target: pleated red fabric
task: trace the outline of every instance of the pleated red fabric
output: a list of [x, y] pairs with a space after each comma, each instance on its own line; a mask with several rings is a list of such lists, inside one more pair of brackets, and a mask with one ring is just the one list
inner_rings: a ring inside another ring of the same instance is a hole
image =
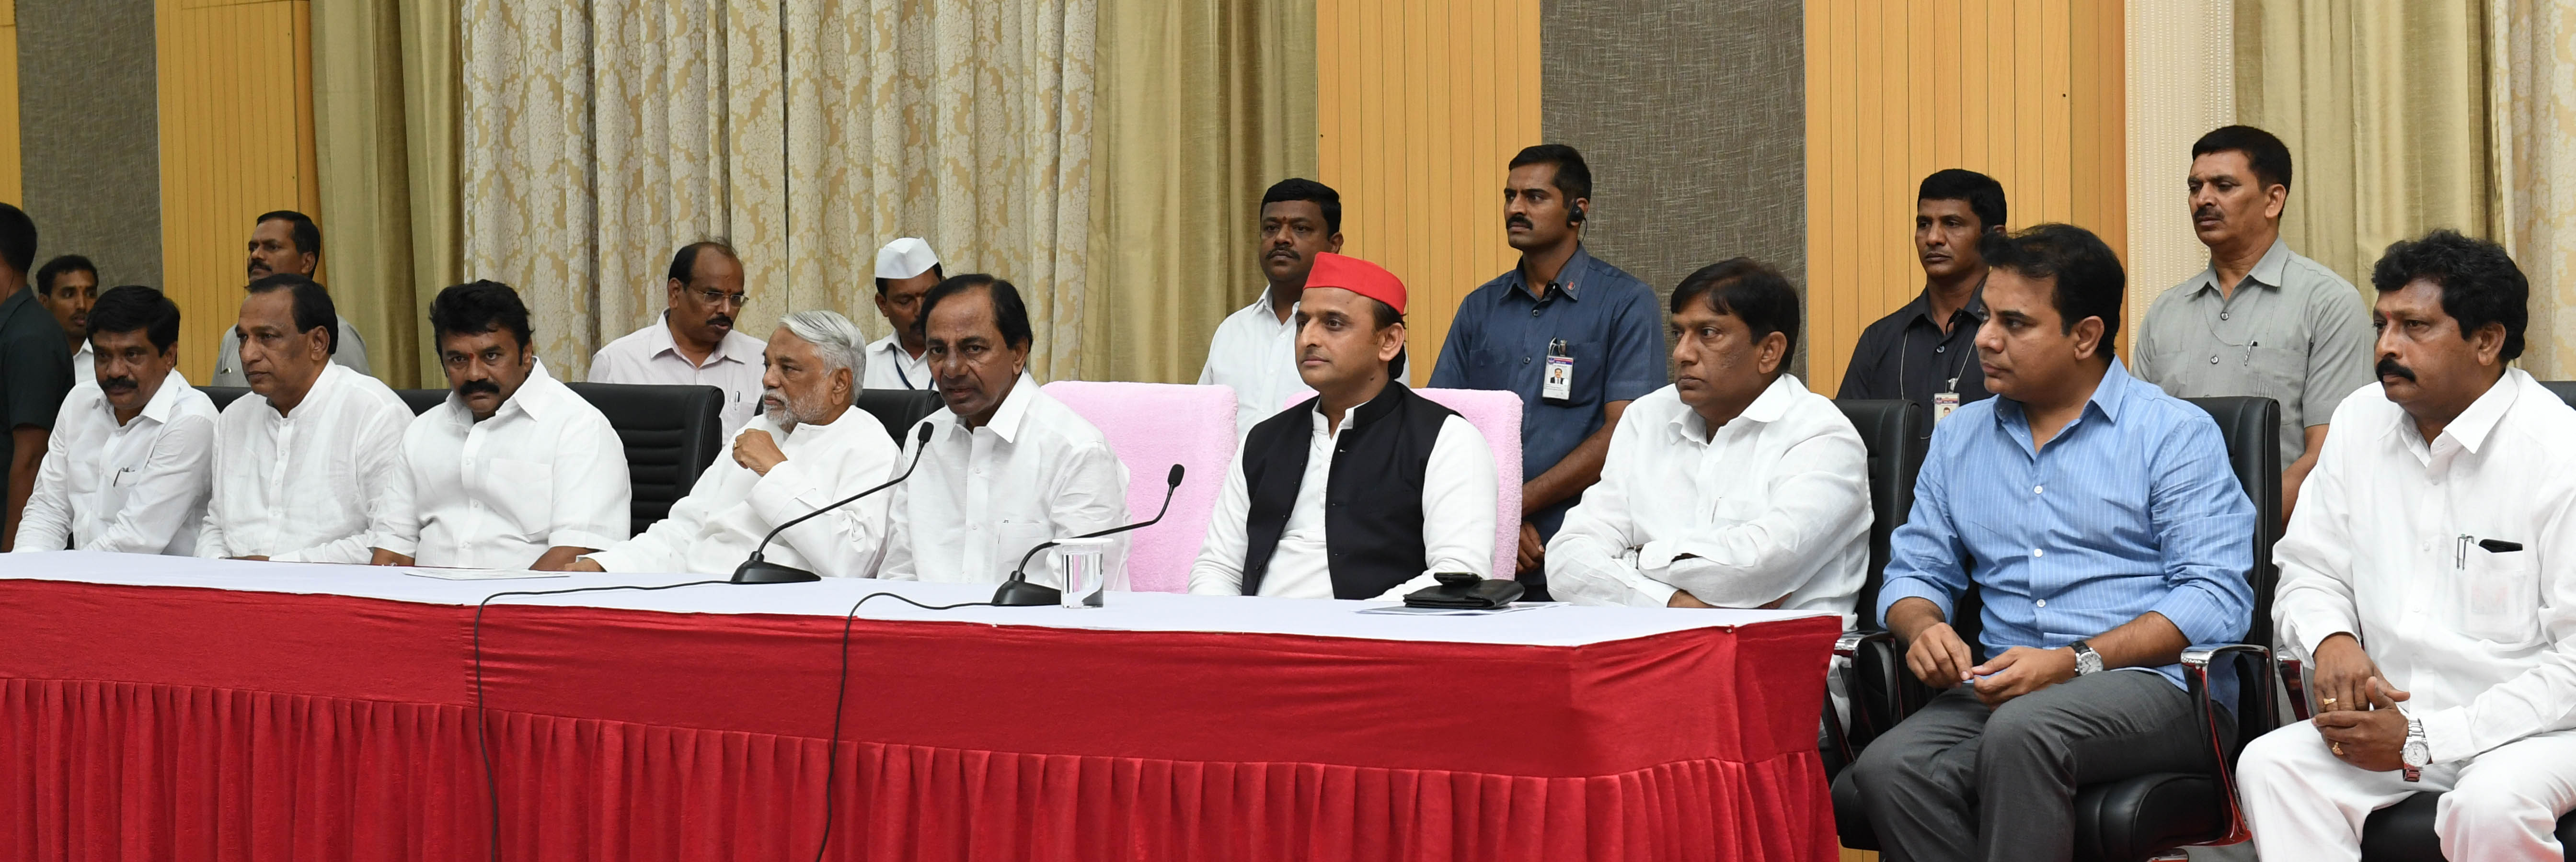
[[[916, 622], [859, 624], [826, 858], [852, 860], [1530, 860], [1833, 859], [1835, 844], [1813, 732], [1832, 620], [1808, 620], [1558, 648], [1187, 633], [1141, 634]], [[333, 597], [0, 581], [0, 839], [0, 860], [458, 860], [488, 858], [493, 827], [476, 740], [465, 608]], [[492, 611], [482, 632], [501, 855], [508, 860], [810, 859], [820, 839], [839, 619], [519, 607]]]

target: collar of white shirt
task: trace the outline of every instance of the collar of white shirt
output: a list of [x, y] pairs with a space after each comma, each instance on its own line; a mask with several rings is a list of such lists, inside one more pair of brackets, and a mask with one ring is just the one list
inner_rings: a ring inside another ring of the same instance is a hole
[[[1016, 380], [1011, 390], [986, 426], [1005, 442], [1017, 443], [1017, 437], [1034, 401], [1039, 397], [1038, 384], [1032, 377], [1024, 372]], [[963, 433], [972, 434], [960, 421], [956, 427]]]
[[[2517, 368], [2508, 368], [2503, 376], [2467, 408], [2444, 427], [2441, 437], [2448, 437], [2471, 454], [2475, 454], [2515, 401], [2525, 382], [2531, 379], [2529, 373]], [[2389, 432], [2399, 435], [2411, 453], [2428, 463], [2433, 455], [2433, 446], [2424, 440], [2413, 419], [2401, 409], [2396, 414], [2396, 422]]]
[[[534, 420], [542, 421], [550, 411], [562, 404], [562, 399], [580, 397], [553, 377], [541, 358], [534, 362], [528, 376], [521, 385], [495, 412], [495, 419], [514, 410]], [[470, 409], [463, 402], [462, 398], [452, 390], [442, 406], [450, 411], [452, 416], [465, 424], [472, 424]]]
[[[1764, 391], [1739, 414], [1738, 419], [1763, 424], [1777, 422], [1793, 406], [1799, 393], [1804, 390], [1804, 385], [1795, 376], [1784, 372], [1766, 387]], [[1671, 419], [1668, 426], [1675, 435], [1694, 443], [1707, 443], [1712, 437], [1711, 430], [1706, 427], [1705, 420], [1696, 410], [1684, 405], [1684, 409]]]
[[[764, 364], [759, 349], [751, 346], [763, 343], [746, 335], [739, 339], [734, 336], [742, 334], [737, 330], [728, 330], [708, 359], [708, 365], [727, 360], [758, 366]], [[671, 333], [666, 310], [648, 329], [647, 356], [658, 356], [666, 352], [686, 362], [686, 356], [681, 354]]]
[[[322, 371], [294, 409], [296, 415], [308, 415], [335, 397], [343, 383], [342, 376], [358, 373], [336, 363], [325, 363]], [[269, 409], [260, 412], [261, 418], [272, 423], [282, 422], [289, 418], [288, 414], [280, 412], [262, 395], [261, 403]]]
[[[178, 399], [189, 387], [184, 376], [174, 367], [165, 376], [160, 386], [138, 414], [139, 418], [149, 419], [158, 424], [167, 424]], [[110, 427], [116, 427], [114, 416], [115, 407], [104, 399], [102, 386], [102, 396], [99, 402], [100, 408], [109, 418]]]

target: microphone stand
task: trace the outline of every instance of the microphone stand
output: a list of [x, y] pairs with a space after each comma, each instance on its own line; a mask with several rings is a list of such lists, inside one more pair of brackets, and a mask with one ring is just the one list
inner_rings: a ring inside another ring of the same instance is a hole
[[[1028, 582], [1025, 577], [1025, 566], [1040, 552], [1060, 544], [1059, 540], [1050, 540], [1034, 547], [1028, 551], [1006, 581], [997, 589], [992, 604], [999, 606], [1041, 606], [1060, 604], [1062, 592], [1056, 588]], [[1149, 520], [1103, 530], [1071, 538], [1085, 539], [1103, 537], [1139, 529], [1158, 523], [1166, 514], [1184, 474], [1184, 465], [1174, 464], [1168, 474], [1166, 498], [1155, 516]]]
[[901, 483], [917, 468], [932, 434], [932, 426], [923, 422], [916, 437], [915, 457], [902, 474], [889, 481], [789, 520], [773, 529], [733, 574], [730, 583], [741, 584], [793, 583], [820, 581], [820, 576], [802, 569], [765, 561], [762, 551], [787, 528]]

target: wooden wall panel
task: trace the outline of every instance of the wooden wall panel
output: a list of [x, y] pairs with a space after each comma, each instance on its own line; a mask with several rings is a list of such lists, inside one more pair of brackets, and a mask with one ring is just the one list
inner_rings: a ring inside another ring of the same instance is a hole
[[23, 205], [24, 192], [21, 154], [18, 55], [15, 0], [0, 0], [0, 201]]
[[1806, 34], [1810, 385], [1825, 394], [1835, 391], [1861, 329], [1919, 294], [1923, 279], [1911, 247], [1911, 223], [1918, 182], [1934, 170], [1957, 166], [1993, 175], [2006, 188], [2011, 228], [2061, 220], [2091, 229], [2126, 258], [2124, 23], [2119, 5], [2066, 0], [1807, 0]]
[[318, 212], [311, 92], [309, 4], [306, 0], [253, 0], [221, 4], [200, 0], [159, 0], [156, 7], [164, 270], [164, 291], [182, 308], [181, 371], [200, 384], [210, 376], [219, 338], [236, 320], [245, 280], [243, 247], [258, 213], [279, 209]]
[[1513, 266], [1518, 256], [1505, 242], [1499, 201], [1507, 162], [1520, 148], [1540, 142], [1539, 3], [1534, 0], [1317, 0], [1319, 179], [1339, 191], [1344, 201], [1344, 252], [1386, 266], [1408, 286], [1409, 376], [1417, 383], [1427, 378], [1460, 299], [1473, 288]]

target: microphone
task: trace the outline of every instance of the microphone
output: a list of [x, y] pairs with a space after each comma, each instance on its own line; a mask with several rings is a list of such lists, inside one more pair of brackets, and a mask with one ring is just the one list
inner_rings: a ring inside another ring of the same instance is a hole
[[[1040, 552], [1060, 544], [1060, 540], [1050, 540], [1034, 547], [1028, 551], [1006, 581], [997, 590], [992, 603], [997, 606], [1034, 606], [1055, 605], [1061, 602], [1061, 590], [1025, 580], [1025, 566]], [[1156, 515], [1148, 520], [1103, 530], [1075, 537], [1083, 539], [1103, 537], [1139, 529], [1158, 523], [1165, 515], [1185, 473], [1183, 464], [1173, 464], [1168, 474], [1166, 497]]]
[[926, 422], [919, 426], [915, 457], [902, 474], [887, 482], [793, 518], [773, 529], [733, 574], [730, 582], [738, 584], [790, 583], [819, 581], [820, 577], [812, 572], [764, 560], [763, 551], [784, 530], [799, 523], [901, 483], [917, 468], [933, 432], [930, 424]]

